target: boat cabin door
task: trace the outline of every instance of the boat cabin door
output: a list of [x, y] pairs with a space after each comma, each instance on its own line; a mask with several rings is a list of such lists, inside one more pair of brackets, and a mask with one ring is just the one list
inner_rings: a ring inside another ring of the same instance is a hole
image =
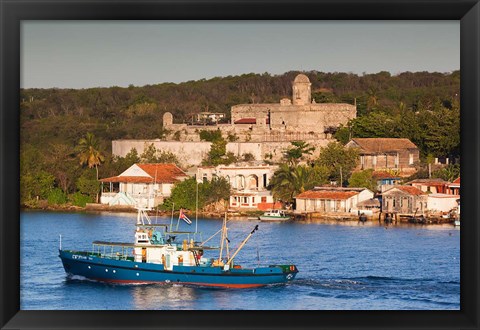
[[173, 262], [175, 253], [177, 248], [169, 246], [168, 248], [167, 246], [165, 257], [165, 263], [164, 268], [167, 270], [172, 270], [173, 266]]

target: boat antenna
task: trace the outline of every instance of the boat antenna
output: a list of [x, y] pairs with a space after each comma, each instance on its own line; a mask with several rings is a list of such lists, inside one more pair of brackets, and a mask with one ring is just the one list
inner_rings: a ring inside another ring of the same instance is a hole
[[250, 233], [244, 240], [240, 245], [233, 255], [232, 256], [227, 262], [226, 264], [230, 264], [230, 266], [232, 262], [235, 257], [240, 251], [244, 246], [250, 238], [258, 229], [258, 225], [255, 226], [255, 227]]

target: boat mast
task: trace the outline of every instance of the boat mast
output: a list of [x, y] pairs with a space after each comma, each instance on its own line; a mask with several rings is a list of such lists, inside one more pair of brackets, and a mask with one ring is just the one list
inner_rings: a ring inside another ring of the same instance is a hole
[[220, 252], [219, 254], [218, 263], [222, 263], [221, 262], [223, 251], [224, 243], [226, 236], [226, 225], [227, 213], [225, 212], [224, 220], [223, 223], [222, 227], [221, 242]]
[[198, 231], [198, 182], [196, 179], [196, 203], [195, 220], [195, 233], [199, 232]]
[[173, 223], [174, 207], [174, 202], [172, 202], [172, 211], [171, 215], [170, 230], [174, 229], [173, 228]]
[[234, 258], [240, 251], [250, 238], [255, 232], [257, 229], [258, 231], [258, 225], [255, 226], [255, 227], [250, 233], [244, 240], [232, 256], [227, 262], [226, 264], [230, 264], [232, 263]]

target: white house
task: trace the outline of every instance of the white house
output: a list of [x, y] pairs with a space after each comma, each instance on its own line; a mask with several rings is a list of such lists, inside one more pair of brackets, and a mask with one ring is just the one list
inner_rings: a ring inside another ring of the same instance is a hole
[[427, 210], [432, 213], [446, 213], [451, 211], [451, 210], [456, 208], [459, 204], [458, 199], [459, 201], [459, 195], [443, 194], [437, 193], [428, 194], [427, 201]]
[[197, 182], [209, 181], [215, 178], [223, 177], [230, 183], [232, 190], [230, 199], [229, 208], [236, 209], [258, 209], [263, 210], [271, 208], [278, 208], [281, 206], [278, 202], [274, 205], [273, 195], [267, 189], [269, 182], [278, 166], [260, 163], [239, 163], [231, 165], [207, 166], [198, 167], [196, 175]]
[[344, 212], [350, 212], [357, 209], [357, 203], [373, 198], [374, 193], [368, 189], [364, 188], [323, 187], [315, 187], [314, 189], [306, 191], [296, 196], [296, 205], [295, 212], [317, 212], [321, 213]]
[[273, 197], [270, 191], [266, 190], [264, 191], [233, 191], [230, 196], [229, 207], [233, 209], [247, 209], [266, 210], [274, 208], [279, 210], [283, 205], [279, 202], [275, 202]]
[[173, 186], [176, 182], [182, 181], [188, 178], [187, 174], [174, 164], [135, 164], [117, 176], [108, 178], [100, 179], [102, 186], [102, 193], [100, 201], [101, 204], [116, 205], [123, 205], [153, 208], [163, 202], [164, 198], [169, 197]]

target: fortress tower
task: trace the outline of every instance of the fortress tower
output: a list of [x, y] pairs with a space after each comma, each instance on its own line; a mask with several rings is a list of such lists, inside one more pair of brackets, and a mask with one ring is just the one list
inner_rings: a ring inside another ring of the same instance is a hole
[[293, 105], [306, 105], [311, 103], [311, 84], [309, 78], [303, 74], [298, 74], [294, 80], [292, 88], [292, 97]]

